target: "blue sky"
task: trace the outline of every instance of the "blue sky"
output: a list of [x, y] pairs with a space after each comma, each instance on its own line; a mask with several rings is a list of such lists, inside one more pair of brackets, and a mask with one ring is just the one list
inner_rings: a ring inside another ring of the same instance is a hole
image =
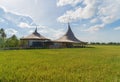
[[83, 41], [92, 42], [120, 42], [120, 13], [119, 15], [120, 7], [120, 1], [118, 0], [0, 0], [0, 28], [4, 28], [8, 36], [9, 37], [14, 34], [16, 34], [19, 38], [22, 37], [26, 36], [34, 31], [34, 30], [36, 26], [37, 25], [39, 33], [53, 40], [58, 38], [62, 36], [67, 30], [67, 23], [70, 22], [72, 30], [77, 38]]

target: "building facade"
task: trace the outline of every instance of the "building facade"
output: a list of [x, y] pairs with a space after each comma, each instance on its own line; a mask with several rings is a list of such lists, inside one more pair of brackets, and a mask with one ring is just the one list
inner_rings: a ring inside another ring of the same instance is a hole
[[49, 45], [51, 41], [50, 39], [46, 38], [37, 32], [37, 27], [34, 32], [26, 37], [24, 37], [20, 39], [22, 44], [22, 47], [31, 48], [45, 48], [49, 47]]
[[34, 32], [26, 37], [21, 38], [21, 42], [23, 43], [22, 47], [24, 47], [28, 48], [26, 47], [31, 48], [67, 48], [80, 47], [84, 47], [86, 43], [87, 42], [84, 42], [76, 38], [74, 34], [71, 29], [70, 24], [68, 24], [68, 29], [66, 33], [64, 34], [66, 35], [64, 35], [58, 39], [53, 41], [43, 36], [37, 32], [37, 27]]

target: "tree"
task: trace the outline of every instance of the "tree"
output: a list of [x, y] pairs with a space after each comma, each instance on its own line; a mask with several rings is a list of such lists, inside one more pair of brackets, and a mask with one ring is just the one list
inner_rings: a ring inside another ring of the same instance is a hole
[[13, 35], [13, 36], [7, 39], [6, 43], [6, 47], [19, 47], [19, 41], [16, 35]]
[[3, 38], [0, 37], [0, 48], [3, 48], [4, 46], [4, 42]]
[[6, 34], [3, 28], [0, 29], [0, 34], [3, 39], [5, 39], [6, 38]]
[[0, 48], [4, 48], [5, 47], [6, 35], [6, 34], [3, 28], [1, 28], [0, 31]]

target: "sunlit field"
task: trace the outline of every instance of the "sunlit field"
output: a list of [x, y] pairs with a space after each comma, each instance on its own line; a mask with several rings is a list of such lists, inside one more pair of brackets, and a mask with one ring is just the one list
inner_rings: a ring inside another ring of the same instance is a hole
[[0, 53], [0, 82], [120, 82], [120, 46], [96, 46], [93, 48], [79, 48], [59, 49], [43, 49], [19, 50], [9, 50], [5, 51], [1, 50]]

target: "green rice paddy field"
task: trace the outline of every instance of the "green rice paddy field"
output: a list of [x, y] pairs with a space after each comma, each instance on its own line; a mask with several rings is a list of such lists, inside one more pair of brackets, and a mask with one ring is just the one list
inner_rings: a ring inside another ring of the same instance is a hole
[[120, 46], [96, 46], [93, 48], [79, 48], [59, 49], [46, 49], [18, 50], [7, 50], [5, 51], [1, 50], [0, 53], [0, 82], [120, 82]]

